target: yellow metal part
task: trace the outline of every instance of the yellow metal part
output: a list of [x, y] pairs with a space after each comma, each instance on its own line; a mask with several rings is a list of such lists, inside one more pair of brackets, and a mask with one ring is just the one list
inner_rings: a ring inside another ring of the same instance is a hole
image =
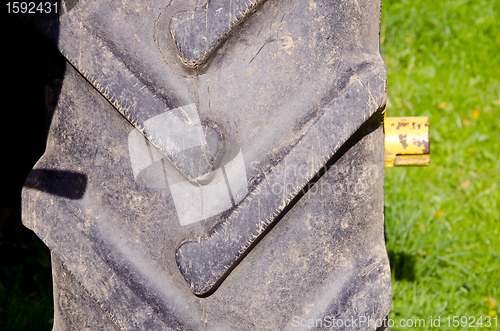
[[386, 117], [384, 120], [385, 144], [385, 167], [417, 165], [428, 165], [430, 161], [429, 117]]

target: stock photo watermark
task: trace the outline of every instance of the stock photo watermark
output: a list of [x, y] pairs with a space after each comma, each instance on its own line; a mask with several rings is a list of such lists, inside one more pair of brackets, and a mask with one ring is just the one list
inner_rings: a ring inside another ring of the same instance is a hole
[[473, 328], [480, 327], [484, 328], [499, 329], [498, 316], [459, 316], [435, 317], [431, 316], [426, 319], [420, 319], [416, 318], [412, 319], [401, 319], [397, 320], [391, 319], [374, 319], [369, 316], [352, 316], [349, 318], [339, 318], [332, 316], [326, 316], [316, 319], [308, 319], [297, 316], [293, 316], [291, 325], [295, 328], [305, 328], [309, 329], [320, 328], [325, 329], [351, 328], [354, 330], [361, 328], [396, 328], [415, 329], [432, 327], [437, 328], [443, 327], [450, 328]]
[[[335, 164], [329, 167], [324, 166], [315, 171], [313, 165], [308, 163], [296, 164], [279, 165], [270, 172], [264, 176], [268, 185], [263, 185], [259, 193], [263, 195], [280, 195], [300, 189], [301, 193], [316, 194], [333, 194], [337, 195], [346, 194], [364, 194], [374, 184], [381, 174], [382, 171], [378, 165], [374, 164], [358, 166], [352, 165], [346, 165], [340, 166]], [[318, 173], [323, 173], [321, 180], [314, 183], [310, 182], [304, 186], [304, 182], [309, 180]], [[262, 171], [259, 167], [260, 163], [254, 160], [250, 165], [252, 171], [257, 173]]]

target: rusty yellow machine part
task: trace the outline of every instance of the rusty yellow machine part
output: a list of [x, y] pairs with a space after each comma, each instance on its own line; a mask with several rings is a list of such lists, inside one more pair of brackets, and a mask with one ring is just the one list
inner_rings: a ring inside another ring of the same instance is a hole
[[429, 123], [428, 117], [386, 117], [384, 121], [385, 141], [385, 167], [404, 166], [420, 165], [421, 166], [429, 165], [430, 161], [430, 146]]

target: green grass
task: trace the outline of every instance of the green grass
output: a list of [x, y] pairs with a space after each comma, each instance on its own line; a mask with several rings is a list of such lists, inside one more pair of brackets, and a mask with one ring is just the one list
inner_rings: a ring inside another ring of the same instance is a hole
[[[427, 167], [399, 168], [386, 169], [385, 206], [387, 245], [391, 262], [393, 283], [393, 309], [389, 317], [395, 320], [397, 326], [400, 319], [426, 319], [426, 327], [393, 329], [446, 330], [469, 329], [464, 327], [448, 327], [447, 316], [498, 316], [499, 326], [488, 330], [500, 330], [500, 208], [499, 204], [500, 166], [497, 157], [500, 146], [500, 1], [405, 1], [385, 0], [383, 4], [381, 32], [382, 52], [388, 71], [388, 116], [429, 116], [431, 125], [431, 165]], [[430, 327], [428, 323], [430, 316], [441, 317], [441, 328]], [[476, 329], [489, 329], [484, 326]]]

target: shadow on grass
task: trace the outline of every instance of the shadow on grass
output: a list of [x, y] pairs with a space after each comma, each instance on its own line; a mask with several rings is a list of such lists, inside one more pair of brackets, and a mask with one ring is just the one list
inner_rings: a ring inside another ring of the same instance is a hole
[[411, 254], [403, 252], [396, 252], [388, 249], [388, 254], [391, 270], [395, 280], [401, 281], [402, 280], [415, 281], [416, 277], [416, 273], [417, 257]]
[[22, 227], [16, 235], [16, 242], [25, 253], [25, 260], [22, 264], [11, 266], [0, 267], [0, 331], [33, 330], [51, 330], [53, 321], [53, 305], [52, 282], [50, 251], [34, 233], [26, 228]]

